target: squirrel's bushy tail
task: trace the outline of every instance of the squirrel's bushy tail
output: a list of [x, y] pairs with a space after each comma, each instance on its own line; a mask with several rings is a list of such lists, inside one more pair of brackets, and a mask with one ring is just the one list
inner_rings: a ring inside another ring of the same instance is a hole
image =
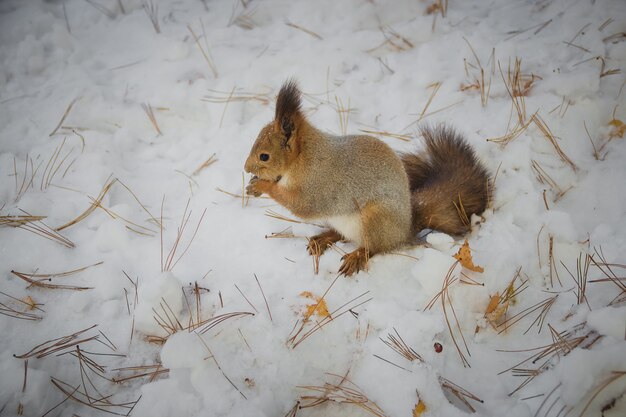
[[486, 209], [491, 191], [491, 182], [489, 173], [476, 157], [473, 150], [454, 129], [441, 125], [434, 128], [423, 128], [421, 132], [425, 140], [426, 149], [419, 153], [411, 153], [400, 155], [409, 179], [414, 231], [418, 232], [424, 229], [432, 229], [454, 235], [464, 234], [470, 230], [471, 214], [480, 214]]

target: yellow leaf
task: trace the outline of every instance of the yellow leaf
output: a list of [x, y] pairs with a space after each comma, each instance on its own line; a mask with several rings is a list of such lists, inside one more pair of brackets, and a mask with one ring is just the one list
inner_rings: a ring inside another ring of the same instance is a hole
[[499, 303], [500, 299], [499, 293], [495, 295], [491, 296], [490, 301], [485, 312], [485, 314], [489, 314], [493, 312], [497, 307]]
[[23, 301], [28, 305], [28, 310], [34, 310], [37, 304], [31, 296], [27, 296]]
[[312, 293], [308, 291], [304, 291], [299, 295], [312, 300], [316, 302], [312, 304], [307, 304], [306, 309], [303, 313], [304, 320], [308, 321], [310, 317], [314, 314], [316, 314], [321, 317], [330, 317], [325, 300], [312, 294]]
[[481, 267], [473, 264], [472, 255], [471, 257], [471, 252], [467, 238], [464, 243], [459, 250], [454, 256], [460, 262], [463, 267], [472, 271], [481, 273], [485, 270]]
[[610, 134], [609, 132], [609, 137], [615, 137], [620, 136], [618, 137], [623, 138], [625, 133], [626, 133], [626, 124], [620, 120], [618, 119], [614, 119], [609, 122], [610, 127], [611, 125], [612, 127]]
[[493, 311], [486, 314], [486, 317], [489, 322], [495, 327], [497, 326], [497, 323], [500, 318], [507, 312], [509, 305], [509, 301], [506, 301], [506, 302], [501, 305], [500, 305]]
[[425, 412], [427, 408], [423, 401], [420, 399], [418, 403], [416, 405], [413, 410], [413, 417], [419, 417]]

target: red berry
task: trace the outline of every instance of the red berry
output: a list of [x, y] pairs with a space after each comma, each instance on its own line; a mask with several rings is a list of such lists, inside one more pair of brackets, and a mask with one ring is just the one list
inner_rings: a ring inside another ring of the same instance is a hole
[[442, 352], [443, 348], [443, 347], [439, 342], [435, 342], [437, 343], [434, 343], [434, 348], [435, 352], [440, 353]]

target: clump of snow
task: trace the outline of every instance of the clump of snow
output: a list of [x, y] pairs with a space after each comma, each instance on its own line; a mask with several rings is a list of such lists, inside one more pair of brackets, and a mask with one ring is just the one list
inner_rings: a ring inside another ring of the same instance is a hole
[[454, 239], [450, 236], [444, 233], [433, 232], [428, 234], [426, 238], [427, 241], [433, 248], [442, 252], [447, 252], [453, 247], [454, 243]]
[[164, 331], [157, 320], [158, 312], [163, 313], [164, 309], [169, 313], [177, 315], [181, 312], [183, 305], [183, 301], [181, 291], [181, 284], [173, 273], [169, 272], [162, 272], [145, 278], [138, 285], [138, 300], [134, 315], [135, 319], [135, 328], [139, 331], [145, 334], [159, 334]]
[[621, 339], [626, 337], [626, 307], [606, 307], [589, 312], [587, 319], [587, 324], [601, 335], [611, 336], [616, 338]]
[[[626, 353], [623, 281], [626, 249], [626, 200], [622, 191], [626, 176], [626, 145], [609, 122], [625, 120], [626, 43], [621, 35], [626, 14], [623, 0], [449, 2], [445, 17], [428, 2], [404, 1], [321, 0], [314, 2], [256, 1], [77, 0], [32, 2], [9, 0], [0, 2], [0, 270], [0, 415], [93, 415], [95, 407], [130, 416], [282, 416], [332, 391], [330, 383], [355, 390], [387, 416], [410, 415], [419, 399], [428, 407], [424, 417], [477, 415], [522, 417], [591, 414], [623, 416]], [[243, 199], [243, 163], [260, 129], [273, 118], [275, 94], [288, 77], [297, 78], [304, 93], [303, 107], [312, 124], [329, 133], [389, 132], [379, 138], [401, 153], [423, 148], [417, 127], [447, 122], [463, 134], [494, 177], [494, 191], [488, 211], [471, 219], [473, 233], [460, 237], [431, 232], [425, 244], [373, 257], [367, 270], [346, 279], [335, 274], [344, 253], [355, 249], [352, 243], [340, 243], [321, 257], [317, 275], [304, 238], [320, 232], [319, 226], [277, 219], [272, 212], [293, 217], [269, 199]], [[298, 416], [365, 416], [369, 412], [335, 395], [329, 402], [299, 409]], [[466, 237], [481, 273], [466, 270], [452, 257]], [[522, 115], [514, 107], [508, 83], [518, 57], [524, 96], [514, 96]], [[421, 357], [411, 361], [386, 344], [392, 335]], [[446, 379], [468, 391], [467, 405], [441, 384]], [[304, 315], [322, 295], [330, 316]], [[22, 227], [5, 216], [28, 215], [46, 217]], [[148, 13], [152, 3], [161, 32], [157, 34]], [[49, 355], [42, 351], [56, 342], [63, 345]], [[89, 217], [63, 227], [92, 207]], [[530, 119], [533, 114], [545, 122], [548, 132]], [[493, 299], [500, 302], [490, 316], [486, 309]], [[104, 196], [98, 196], [109, 181], [114, 181]], [[586, 279], [585, 298], [577, 286]]]

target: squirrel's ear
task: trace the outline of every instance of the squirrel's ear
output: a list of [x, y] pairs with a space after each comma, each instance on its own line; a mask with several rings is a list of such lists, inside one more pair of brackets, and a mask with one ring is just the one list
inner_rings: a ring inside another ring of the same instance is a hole
[[277, 98], [276, 107], [275, 122], [286, 137], [286, 142], [290, 139], [293, 132], [298, 126], [303, 117], [301, 111], [301, 94], [295, 80], [291, 79], [283, 84]]

